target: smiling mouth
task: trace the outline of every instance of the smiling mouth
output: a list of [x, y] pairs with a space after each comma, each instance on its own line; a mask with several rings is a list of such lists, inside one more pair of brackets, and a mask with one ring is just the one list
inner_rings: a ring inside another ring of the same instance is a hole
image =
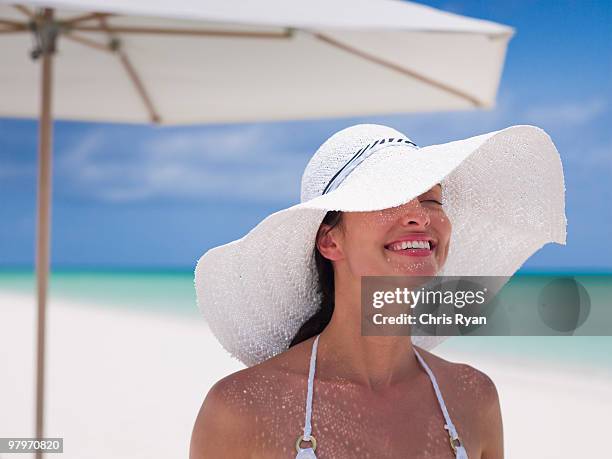
[[436, 246], [435, 242], [432, 240], [407, 240], [405, 241], [398, 241], [385, 245], [385, 249], [400, 255], [425, 256], [430, 255], [434, 250]]

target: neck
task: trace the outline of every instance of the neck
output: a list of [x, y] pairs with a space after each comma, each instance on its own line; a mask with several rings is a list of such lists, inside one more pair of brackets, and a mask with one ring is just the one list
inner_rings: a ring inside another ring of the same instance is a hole
[[345, 287], [338, 285], [335, 292], [335, 306], [332, 319], [322, 333], [319, 341], [318, 352], [322, 357], [325, 365], [334, 368], [334, 375], [338, 377], [369, 388], [373, 390], [383, 390], [400, 381], [413, 377], [420, 372], [415, 356], [410, 336], [361, 336], [361, 325], [360, 284]]

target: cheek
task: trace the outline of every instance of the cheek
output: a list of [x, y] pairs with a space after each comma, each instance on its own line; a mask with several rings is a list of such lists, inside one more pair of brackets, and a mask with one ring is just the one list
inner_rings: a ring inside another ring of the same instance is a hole
[[389, 218], [384, 215], [384, 212], [378, 212], [357, 213], [350, 221], [345, 233], [345, 238], [343, 242], [343, 247], [350, 257], [352, 254], [354, 258], [360, 258], [367, 255], [380, 246], [389, 225]]
[[392, 224], [395, 218], [392, 212], [388, 210], [365, 212], [357, 212], [354, 222], [355, 228], [359, 228], [360, 232], [368, 233], [373, 235], [377, 234], [378, 230]]
[[372, 212], [355, 212], [347, 226], [350, 233], [350, 239], [354, 240], [358, 240], [362, 242], [370, 240], [374, 240], [381, 237], [387, 227], [393, 224], [393, 218], [386, 211], [374, 211]]
[[441, 212], [438, 218], [439, 234], [444, 236], [446, 240], [450, 239], [450, 235], [452, 230], [452, 224], [450, 220], [446, 215], [444, 212]]
[[444, 212], [440, 212], [440, 213], [435, 220], [432, 217], [432, 222], [435, 226], [436, 231], [439, 239], [439, 244], [443, 249], [445, 256], [448, 252], [449, 247], [451, 238], [452, 230], [452, 224], [450, 220]]
[[405, 212], [405, 208], [401, 206], [400, 207], [390, 208], [379, 211], [371, 212], [372, 216], [370, 226], [379, 228], [383, 231], [390, 229], [402, 218]]

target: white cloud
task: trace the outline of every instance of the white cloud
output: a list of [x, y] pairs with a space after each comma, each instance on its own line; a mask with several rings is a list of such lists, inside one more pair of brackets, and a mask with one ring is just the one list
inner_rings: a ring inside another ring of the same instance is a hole
[[608, 106], [607, 101], [603, 99], [593, 99], [586, 101], [575, 101], [552, 105], [536, 107], [532, 107], [526, 110], [523, 117], [529, 122], [546, 126], [557, 126], [562, 127], [584, 125], [594, 120], [606, 110]]
[[282, 150], [276, 140], [271, 139], [264, 125], [245, 128], [191, 129], [169, 131], [162, 129], [148, 136], [135, 136], [131, 139], [109, 137], [108, 132], [103, 136], [101, 131], [94, 130], [85, 135], [74, 147], [61, 156], [60, 166], [65, 180], [80, 193], [105, 201], [135, 201], [158, 197], [187, 198], [228, 198], [264, 202], [294, 202], [298, 200], [301, 174], [309, 155]]
[[79, 138], [77, 143], [70, 149], [63, 151], [54, 151], [54, 156], [57, 157], [61, 155], [58, 162], [58, 170], [61, 171], [64, 166], [69, 167], [78, 167], [84, 165], [86, 165], [95, 151], [103, 146], [105, 142], [105, 138], [104, 131], [100, 128], [90, 131]]
[[152, 155], [162, 158], [169, 156], [178, 156], [192, 159], [205, 157], [210, 160], [220, 160], [224, 162], [235, 161], [242, 161], [246, 158], [253, 157], [255, 149], [265, 138], [265, 129], [256, 125], [244, 128], [234, 128], [215, 130], [210, 129], [204, 130], [193, 130], [165, 133], [161, 131], [159, 135], [145, 143], [145, 149], [148, 155]]

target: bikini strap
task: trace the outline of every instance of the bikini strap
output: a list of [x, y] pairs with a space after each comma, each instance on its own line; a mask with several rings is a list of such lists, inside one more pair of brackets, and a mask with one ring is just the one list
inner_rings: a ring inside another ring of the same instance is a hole
[[303, 437], [303, 441], [311, 441], [312, 425], [311, 426], [312, 409], [313, 389], [315, 372], [318, 342], [320, 335], [317, 335], [313, 343], [310, 360], [310, 364], [307, 389], [306, 409], [304, 430]]
[[[313, 390], [315, 371], [317, 351], [319, 336], [321, 335], [317, 335], [314, 340], [312, 347], [308, 379], [307, 392], [304, 429], [303, 434], [297, 438], [295, 446], [297, 453], [296, 459], [316, 459], [316, 456], [315, 452], [317, 444], [315, 437], [312, 434], [312, 427], [311, 422], [312, 412]], [[301, 447], [301, 442], [310, 442], [311, 446], [306, 448]]]
[[450, 418], [449, 414], [442, 395], [436, 378], [432, 371], [416, 349], [416, 347], [413, 347], [414, 351], [419, 362], [429, 377], [431, 381], [437, 399], [445, 420], [445, 424], [444, 428], [448, 431], [451, 447], [456, 456], [456, 458], [467, 459], [467, 454], [462, 444], [456, 429]]

